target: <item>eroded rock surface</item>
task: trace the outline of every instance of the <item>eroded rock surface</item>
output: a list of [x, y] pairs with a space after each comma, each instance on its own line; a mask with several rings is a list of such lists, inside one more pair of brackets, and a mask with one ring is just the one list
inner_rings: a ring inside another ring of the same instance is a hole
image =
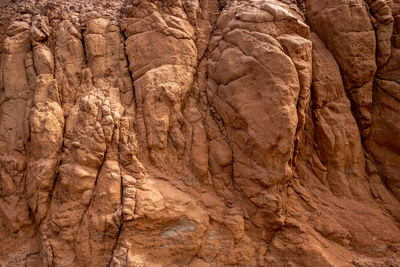
[[3, 0], [0, 6], [0, 237], [0, 266], [348, 266], [400, 266], [400, 29], [400, 2], [396, 0], [209, 0], [29, 1]]

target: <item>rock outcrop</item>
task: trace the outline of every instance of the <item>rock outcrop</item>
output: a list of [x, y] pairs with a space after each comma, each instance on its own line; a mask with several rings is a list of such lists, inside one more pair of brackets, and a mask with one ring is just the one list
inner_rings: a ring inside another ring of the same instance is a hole
[[0, 266], [359, 266], [400, 266], [400, 79], [400, 2], [396, 0], [119, 0], [115, 1], [3, 0], [0, 6], [0, 217]]

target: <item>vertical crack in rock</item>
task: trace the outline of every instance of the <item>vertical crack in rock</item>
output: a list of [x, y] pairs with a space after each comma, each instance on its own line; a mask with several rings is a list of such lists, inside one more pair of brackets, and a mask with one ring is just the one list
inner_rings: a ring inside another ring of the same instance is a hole
[[[398, 61], [400, 56], [398, 48], [400, 47], [397, 42], [399, 34], [399, 3], [380, 1], [366, 1], [368, 4], [373, 17], [372, 20], [375, 28], [377, 39], [377, 58], [378, 70], [374, 82], [373, 96], [374, 102], [372, 110], [373, 123], [371, 127], [371, 134], [365, 143], [368, 151], [374, 159], [374, 166], [368, 170], [376, 181], [376, 173], [379, 173], [385, 184], [399, 201], [400, 200], [398, 177], [399, 169], [396, 167], [399, 161], [399, 153], [397, 141], [391, 138], [383, 142], [388, 135], [394, 136], [398, 136], [398, 127], [393, 124], [396, 119], [397, 115], [395, 114], [399, 107], [397, 94], [399, 81], [398, 77], [399, 73]], [[386, 207], [392, 214], [395, 205], [391, 204]], [[386, 200], [390, 196], [383, 196]], [[393, 100], [392, 96], [395, 96]]]

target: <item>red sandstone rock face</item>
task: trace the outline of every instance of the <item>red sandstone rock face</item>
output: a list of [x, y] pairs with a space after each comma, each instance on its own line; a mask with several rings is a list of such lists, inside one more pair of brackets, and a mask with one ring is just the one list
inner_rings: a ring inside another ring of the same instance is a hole
[[266, 0], [88, 1], [4, 1], [0, 5], [0, 228], [0, 266], [356, 266], [400, 266], [400, 64], [400, 2], [396, 0]]

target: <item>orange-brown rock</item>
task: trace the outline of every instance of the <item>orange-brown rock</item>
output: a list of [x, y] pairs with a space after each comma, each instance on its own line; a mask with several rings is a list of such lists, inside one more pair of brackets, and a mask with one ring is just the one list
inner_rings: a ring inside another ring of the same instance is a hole
[[118, 1], [2, 0], [0, 8], [0, 204], [0, 266], [192, 266], [400, 266], [400, 72], [400, 0], [134, 0]]

